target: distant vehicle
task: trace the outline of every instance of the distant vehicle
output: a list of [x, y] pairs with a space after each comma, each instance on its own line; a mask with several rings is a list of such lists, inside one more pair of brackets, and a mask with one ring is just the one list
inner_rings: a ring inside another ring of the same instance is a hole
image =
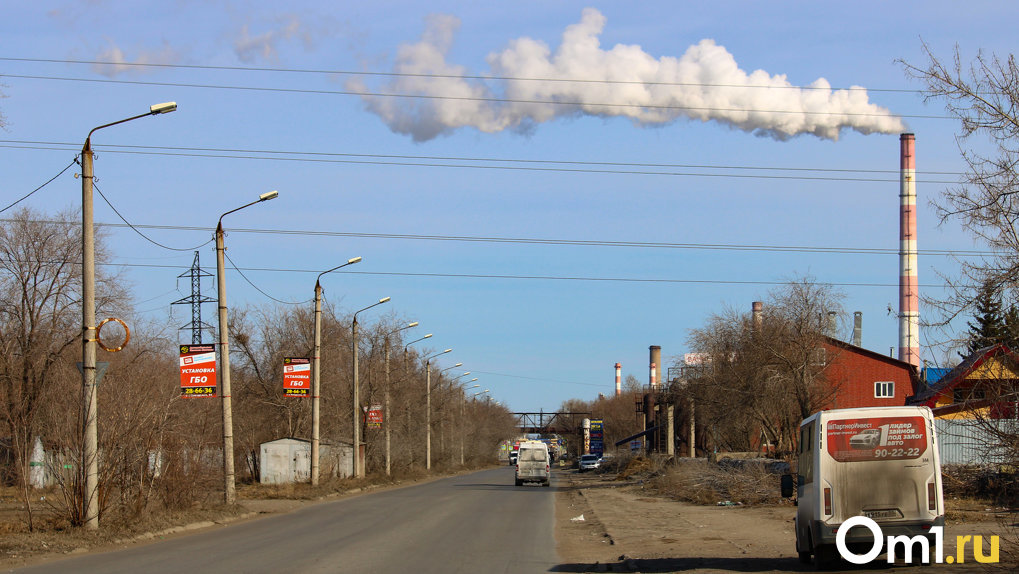
[[851, 437], [849, 441], [850, 447], [856, 449], [871, 449], [875, 448], [880, 444], [881, 434], [881, 429], [868, 429]]
[[[945, 525], [940, 456], [936, 439], [933, 414], [929, 408], [900, 406], [844, 409], [818, 412], [801, 422], [799, 435], [798, 472], [796, 476], [797, 510], [795, 521], [796, 548], [800, 561], [823, 568], [837, 557], [836, 536], [841, 525], [851, 517], [864, 516], [876, 522], [885, 534], [911, 538], [927, 537], [931, 549], [936, 546], [931, 527]], [[866, 528], [852, 528], [846, 537], [847, 547], [856, 554], [866, 553], [874, 544], [873, 534]], [[793, 493], [793, 475], [784, 475], [782, 496], [791, 497]], [[909, 546], [911, 562], [922, 561], [922, 548], [916, 544]]]
[[526, 482], [537, 482], [545, 486], [550, 486], [551, 462], [548, 446], [544, 442], [534, 441], [529, 441], [520, 444], [515, 471], [515, 485], [520, 486]]
[[602, 460], [599, 455], [591, 454], [585, 454], [580, 457], [579, 464], [579, 471], [593, 470], [600, 467]]
[[509, 464], [512, 466], [516, 464], [517, 463], [518, 455], [518, 451], [515, 450], [510, 452], [509, 457]]

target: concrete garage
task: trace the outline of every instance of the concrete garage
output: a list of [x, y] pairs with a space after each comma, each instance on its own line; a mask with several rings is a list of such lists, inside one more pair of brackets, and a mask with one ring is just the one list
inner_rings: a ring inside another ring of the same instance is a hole
[[[308, 440], [293, 438], [282, 438], [260, 444], [260, 474], [259, 481], [264, 484], [283, 484], [309, 481], [311, 474], [311, 444]], [[353, 447], [347, 443], [320, 443], [320, 477], [338, 477], [345, 478], [353, 475]]]

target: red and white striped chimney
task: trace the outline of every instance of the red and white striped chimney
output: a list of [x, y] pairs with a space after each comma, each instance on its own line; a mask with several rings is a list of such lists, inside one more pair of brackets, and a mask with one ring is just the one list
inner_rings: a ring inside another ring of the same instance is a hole
[[917, 249], [915, 166], [915, 135], [910, 133], [900, 134], [900, 271], [899, 294], [899, 360], [920, 367], [919, 340], [919, 301], [917, 268], [918, 264]]
[[617, 362], [615, 365], [615, 396], [621, 396], [621, 364]]

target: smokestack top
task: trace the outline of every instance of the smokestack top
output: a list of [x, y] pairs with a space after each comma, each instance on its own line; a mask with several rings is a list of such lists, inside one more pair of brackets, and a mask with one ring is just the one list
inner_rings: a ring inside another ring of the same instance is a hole
[[620, 369], [621, 367], [621, 363], [618, 362], [614, 364], [616, 369]]

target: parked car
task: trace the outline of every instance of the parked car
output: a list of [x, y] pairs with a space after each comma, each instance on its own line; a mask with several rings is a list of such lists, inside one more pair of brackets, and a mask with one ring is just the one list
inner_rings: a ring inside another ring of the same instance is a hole
[[585, 454], [580, 457], [578, 468], [580, 472], [596, 469], [600, 467], [602, 460], [600, 456], [595, 454]]

